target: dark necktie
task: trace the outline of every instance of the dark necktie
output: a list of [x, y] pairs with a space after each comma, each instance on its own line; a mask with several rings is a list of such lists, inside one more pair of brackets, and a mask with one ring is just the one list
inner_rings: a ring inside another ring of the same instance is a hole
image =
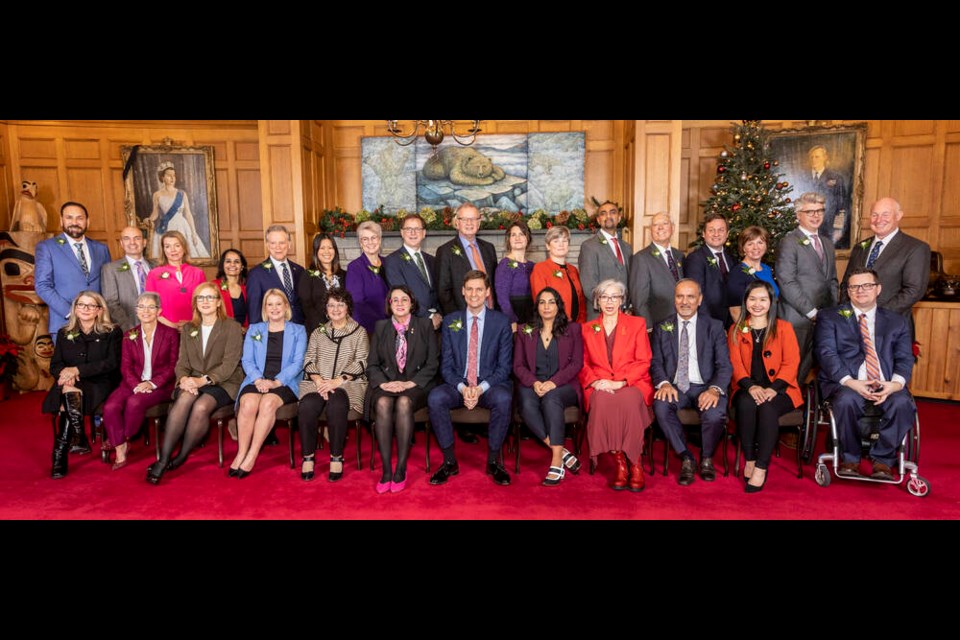
[[85, 276], [89, 276], [89, 268], [83, 248], [83, 244], [78, 242], [74, 243], [78, 257], [79, 262], [82, 270]]
[[824, 262], [824, 254], [818, 233], [811, 236], [813, 240], [814, 249], [817, 254], [821, 264]]
[[415, 253], [415, 258], [417, 266], [422, 276], [427, 284], [430, 284], [430, 280], [423, 260], [419, 251]]
[[725, 262], [722, 252], [716, 252], [715, 255], [722, 278], [723, 281], [726, 281], [728, 274], [728, 269]]
[[875, 242], [875, 243], [869, 255], [868, 259], [866, 263], [866, 268], [872, 269], [875, 262], [878, 258], [883, 241], [879, 240]]
[[675, 281], [679, 281], [680, 277], [677, 264], [672, 254], [672, 249], [667, 248], [666, 252], [667, 258], [669, 268], [672, 274]]
[[294, 298], [293, 285], [291, 275], [286, 262], [283, 262], [281, 266], [282, 268], [282, 278], [283, 284], [288, 300], [291, 304]]

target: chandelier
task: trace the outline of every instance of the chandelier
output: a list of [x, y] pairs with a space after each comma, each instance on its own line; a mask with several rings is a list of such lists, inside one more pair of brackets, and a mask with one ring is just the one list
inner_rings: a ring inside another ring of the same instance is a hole
[[[480, 120], [461, 121], [447, 120], [416, 120], [410, 121], [409, 130], [397, 120], [387, 120], [387, 131], [394, 137], [397, 145], [406, 146], [414, 142], [418, 136], [422, 134], [426, 142], [433, 147], [433, 152], [436, 153], [437, 147], [447, 135], [451, 136], [457, 143], [463, 146], [471, 146], [480, 130]], [[466, 131], [461, 133], [457, 129], [458, 123], [465, 123], [460, 126], [468, 127]]]

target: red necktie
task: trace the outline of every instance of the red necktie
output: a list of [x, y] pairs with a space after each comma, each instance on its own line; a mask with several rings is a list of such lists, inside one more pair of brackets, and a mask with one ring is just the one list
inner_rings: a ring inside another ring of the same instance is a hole
[[473, 322], [471, 328], [468, 349], [467, 378], [467, 383], [469, 387], [477, 386], [478, 378], [478, 355], [479, 339], [478, 316], [473, 316]]
[[617, 258], [620, 264], [624, 266], [624, 261], [623, 256], [621, 250], [619, 246], [619, 242], [617, 238], [612, 238], [612, 242], [614, 246]]

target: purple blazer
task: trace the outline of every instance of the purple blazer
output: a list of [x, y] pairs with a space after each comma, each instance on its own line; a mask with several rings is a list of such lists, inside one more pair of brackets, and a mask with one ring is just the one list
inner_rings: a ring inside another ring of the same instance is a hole
[[[172, 394], [176, 383], [174, 371], [179, 355], [180, 332], [158, 322], [154, 337], [151, 360], [152, 370], [151, 382], [157, 386], [156, 392], [169, 398]], [[144, 365], [142, 326], [138, 324], [134, 329], [123, 333], [121, 364], [122, 384], [131, 390], [141, 382]], [[131, 337], [135, 332], [135, 338]]]
[[[581, 324], [570, 321], [563, 335], [555, 335], [554, 339], [558, 347], [559, 370], [549, 379], [558, 387], [567, 384], [571, 385], [577, 393], [579, 405], [583, 408], [583, 394], [578, 375], [583, 367], [584, 356]], [[513, 372], [520, 385], [532, 388], [536, 380], [536, 352], [539, 334], [536, 330], [529, 334], [523, 330], [530, 325], [519, 326], [514, 339], [514, 355]]]
[[371, 270], [371, 264], [365, 253], [361, 253], [359, 257], [350, 262], [346, 271], [346, 279], [345, 288], [351, 294], [353, 301], [353, 318], [367, 331], [368, 335], [372, 335], [377, 321], [386, 318], [385, 305], [388, 292], [382, 257], [379, 275]]

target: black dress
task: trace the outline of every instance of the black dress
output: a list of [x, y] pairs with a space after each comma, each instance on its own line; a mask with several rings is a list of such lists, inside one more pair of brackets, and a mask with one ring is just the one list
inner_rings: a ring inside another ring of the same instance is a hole
[[328, 291], [334, 288], [345, 289], [346, 277], [346, 272], [342, 268], [328, 280], [326, 275], [310, 270], [302, 274], [297, 284], [297, 295], [304, 313], [306, 334], [310, 336], [319, 325], [329, 321], [326, 312], [327, 295]]
[[[50, 373], [56, 381], [63, 369], [76, 366], [79, 371], [79, 380], [76, 386], [83, 392], [84, 413], [89, 416], [119, 385], [121, 378], [120, 368], [122, 332], [118, 326], [107, 333], [94, 333], [86, 334], [78, 329], [68, 333], [65, 326], [58, 331], [55, 350], [51, 360]], [[42, 411], [46, 413], [58, 413], [61, 405], [61, 386], [55, 385], [49, 391], [42, 405]]]
[[[268, 339], [263, 374], [263, 380], [275, 380], [282, 369], [282, 359], [284, 335], [284, 331], [268, 331]], [[267, 392], [277, 395], [283, 400], [284, 404], [290, 404], [297, 401], [297, 397], [288, 386], [282, 385]], [[260, 393], [254, 384], [247, 384], [240, 392], [238, 397], [248, 393]]]

